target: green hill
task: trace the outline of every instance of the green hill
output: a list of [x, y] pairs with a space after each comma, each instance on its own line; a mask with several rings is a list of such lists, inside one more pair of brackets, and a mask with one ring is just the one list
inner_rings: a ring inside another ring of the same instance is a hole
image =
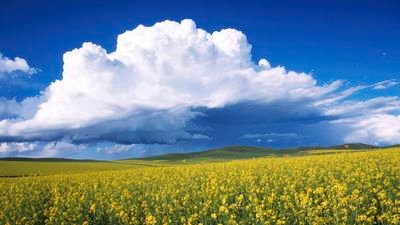
[[179, 161], [183, 160], [196, 161], [220, 161], [225, 160], [246, 159], [260, 157], [272, 156], [274, 155], [291, 154], [299, 151], [294, 149], [284, 150], [275, 150], [270, 148], [266, 148], [247, 146], [229, 146], [227, 147], [212, 149], [204, 151], [187, 153], [177, 153], [161, 155], [142, 158], [139, 160], [156, 161]]
[[327, 150], [322, 154], [329, 154], [329, 151], [333, 153], [337, 150], [362, 150], [375, 149], [380, 148], [376, 146], [359, 143], [350, 143], [346, 144], [324, 147], [319, 146], [309, 147], [303, 147], [284, 149], [277, 149], [257, 147], [247, 146], [230, 146], [221, 148], [217, 148], [204, 151], [197, 152], [183, 153], [176, 153], [146, 157], [138, 159], [126, 159], [129, 160], [160, 161], [167, 162], [175, 162], [184, 160], [189, 162], [204, 161], [219, 161], [241, 159], [257, 158], [258, 157], [275, 156], [298, 155], [310, 154], [310, 151], [319, 150]]
[[299, 147], [295, 149], [302, 150], [324, 150], [328, 149], [339, 150], [343, 150], [347, 149], [352, 150], [371, 149], [376, 149], [380, 147], [361, 143], [348, 143], [346, 144], [337, 145], [329, 146], [319, 146], [303, 147]]

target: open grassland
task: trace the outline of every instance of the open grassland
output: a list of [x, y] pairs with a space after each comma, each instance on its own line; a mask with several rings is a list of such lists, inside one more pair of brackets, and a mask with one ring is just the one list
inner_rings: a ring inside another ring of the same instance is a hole
[[36, 177], [0, 178], [0, 224], [191, 224], [400, 224], [400, 151], [396, 149], [374, 151], [292, 157], [274, 157], [205, 164], [195, 164], [161, 167], [139, 167], [132, 169], [101, 172], [88, 172], [77, 174], [64, 174]]

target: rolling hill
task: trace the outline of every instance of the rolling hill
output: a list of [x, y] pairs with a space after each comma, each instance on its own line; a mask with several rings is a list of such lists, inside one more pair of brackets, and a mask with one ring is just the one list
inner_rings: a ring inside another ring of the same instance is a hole
[[[297, 155], [309, 154], [310, 151], [317, 150], [329, 150], [324, 152], [324, 154], [328, 154], [331, 149], [333, 154], [334, 150], [360, 150], [375, 149], [380, 148], [376, 146], [359, 143], [349, 143], [347, 144], [323, 147], [319, 146], [311, 147], [303, 147], [284, 149], [277, 149], [257, 147], [247, 146], [230, 146], [221, 148], [217, 148], [204, 151], [185, 153], [175, 153], [148, 157], [140, 158], [140, 160], [152, 161], [171, 161], [171, 162], [184, 160], [195, 161], [217, 161], [226, 160], [245, 159], [261, 157], [272, 156]], [[131, 160], [136, 160], [134, 159], [128, 159]]]
[[275, 154], [276, 150], [269, 148], [265, 148], [246, 146], [230, 146], [228, 147], [219, 148], [203, 151], [198, 152], [182, 153], [177, 153], [141, 158], [141, 160], [148, 160], [153, 161], [157, 160], [164, 161], [170, 161], [191, 160], [206, 160], [215, 161], [226, 160], [243, 159], [257, 157], [269, 156]]
[[[325, 149], [342, 150], [348, 149], [351, 150], [370, 149], [374, 149], [381, 148], [377, 146], [360, 143], [347, 143], [345, 144], [329, 146], [320, 146], [302, 147], [298, 147], [295, 149], [300, 150], [320, 150]], [[381, 147], [384, 148], [386, 147]]]

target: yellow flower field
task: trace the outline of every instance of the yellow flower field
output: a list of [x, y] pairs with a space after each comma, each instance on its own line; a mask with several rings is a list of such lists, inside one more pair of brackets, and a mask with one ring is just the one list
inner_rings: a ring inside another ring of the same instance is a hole
[[295, 157], [278, 157], [205, 164], [181, 165], [157, 168], [137, 168], [126, 170], [17, 178], [0, 178], [0, 224], [190, 224], [400, 224], [400, 149], [391, 149], [365, 152]]

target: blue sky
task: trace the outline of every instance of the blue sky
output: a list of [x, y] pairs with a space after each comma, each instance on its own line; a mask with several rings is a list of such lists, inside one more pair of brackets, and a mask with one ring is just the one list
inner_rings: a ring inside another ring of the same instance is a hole
[[[178, 1], [159, 2], [153, 1], [6, 1], [0, 3], [0, 107], [0, 156], [58, 156], [80, 158], [116, 158], [157, 154], [174, 151], [189, 151], [234, 144], [281, 147], [337, 144], [351, 141], [382, 145], [398, 143], [400, 139], [399, 96], [400, 87], [397, 83], [400, 76], [400, 17], [399, 13], [400, 5], [397, 1], [350, 1], [339, 3], [335, 1], [205, 1], [198, 2]], [[202, 43], [194, 43], [182, 29], [193, 29], [193, 25], [211, 35], [215, 31], [229, 28], [236, 29], [213, 38], [213, 46], [204, 52]], [[149, 53], [139, 53], [138, 47], [151, 53], [155, 64], [146, 68], [143, 63]], [[117, 49], [117, 36], [131, 30], [137, 31], [133, 36], [125, 35], [121, 49]], [[146, 41], [164, 40], [169, 34], [170, 42], [159, 42], [166, 46], [146, 44]], [[150, 27], [149, 34], [136, 30], [139, 24]], [[154, 24], [165, 20], [176, 21], [172, 26], [164, 23], [157, 28]], [[169, 33], [171, 29], [188, 37], [175, 36]], [[265, 58], [270, 66], [265, 67], [257, 62]], [[64, 53], [77, 49], [66, 60]], [[198, 84], [206, 80], [208, 85], [197, 89]], [[265, 80], [247, 77], [265, 76]], [[168, 54], [177, 54], [177, 59], [170, 58]], [[110, 54], [103, 60], [103, 50]], [[193, 57], [193, 61], [185, 61], [188, 56]], [[184, 62], [187, 66], [173, 67]], [[285, 67], [284, 73], [275, 69]], [[97, 44], [83, 46], [85, 42]], [[220, 50], [219, 54], [207, 52]], [[184, 24], [184, 18], [192, 21]], [[187, 48], [178, 45], [181, 41]]]

